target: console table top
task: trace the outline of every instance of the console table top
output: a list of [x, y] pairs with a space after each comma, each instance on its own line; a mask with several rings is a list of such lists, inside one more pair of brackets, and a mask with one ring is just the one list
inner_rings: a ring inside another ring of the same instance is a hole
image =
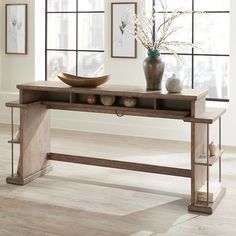
[[192, 100], [194, 101], [206, 96], [208, 92], [207, 90], [189, 89], [185, 89], [180, 93], [169, 93], [165, 90], [159, 91], [146, 91], [145, 87], [138, 86], [134, 86], [118, 85], [108, 84], [94, 88], [83, 87], [77, 88], [79, 87], [71, 87], [67, 85], [60, 81], [37, 81], [29, 83], [17, 85], [17, 88], [21, 90], [47, 91], [50, 92], [61, 92], [89, 94], [107, 95], [122, 96], [126, 96], [147, 97], [168, 99], [185, 100]]

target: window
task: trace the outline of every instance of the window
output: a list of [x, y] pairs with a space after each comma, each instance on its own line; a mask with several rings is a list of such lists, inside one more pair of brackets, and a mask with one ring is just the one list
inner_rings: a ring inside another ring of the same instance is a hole
[[46, 80], [57, 80], [56, 74], [63, 72], [84, 76], [92, 76], [102, 74], [104, 67], [104, 0], [46, 0], [46, 48], [45, 52], [46, 60], [46, 74], [45, 76]]
[[[170, 77], [172, 73], [177, 73], [180, 78], [183, 79], [185, 87], [204, 89], [208, 89], [209, 93], [208, 100], [217, 101], [229, 101], [229, 20], [230, 9], [229, 4], [230, 0], [182, 0], [176, 1], [170, 0], [166, 0], [169, 13], [175, 9], [192, 10], [193, 13], [184, 16], [176, 21], [177, 25], [182, 27], [175, 36], [175, 40], [179, 40], [193, 43], [201, 49], [193, 49], [183, 50], [178, 52], [182, 59], [182, 62], [177, 62], [173, 56], [162, 51], [162, 55], [166, 65], [166, 78]], [[158, 3], [158, 0], [151, 1], [153, 7]], [[204, 14], [194, 13], [194, 11], [204, 11]], [[162, 12], [158, 12], [157, 19], [161, 16]]]

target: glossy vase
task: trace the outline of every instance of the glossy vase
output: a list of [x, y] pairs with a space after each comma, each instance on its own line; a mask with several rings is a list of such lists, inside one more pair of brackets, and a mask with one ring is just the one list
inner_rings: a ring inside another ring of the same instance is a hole
[[144, 61], [143, 66], [144, 72], [146, 79], [146, 88], [148, 91], [157, 90], [161, 90], [162, 86], [162, 81], [165, 65], [163, 61], [161, 60], [160, 53], [157, 51], [150, 51], [148, 52], [148, 56]]

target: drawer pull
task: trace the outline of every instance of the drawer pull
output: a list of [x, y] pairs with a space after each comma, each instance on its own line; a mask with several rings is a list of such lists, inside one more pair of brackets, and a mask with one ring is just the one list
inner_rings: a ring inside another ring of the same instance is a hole
[[115, 112], [118, 117], [123, 117], [125, 115], [123, 114], [119, 114], [117, 110]]

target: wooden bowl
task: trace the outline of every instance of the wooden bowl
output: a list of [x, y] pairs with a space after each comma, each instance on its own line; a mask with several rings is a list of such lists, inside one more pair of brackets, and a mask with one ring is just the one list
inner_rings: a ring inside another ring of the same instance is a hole
[[103, 84], [108, 81], [109, 77], [108, 75], [97, 77], [82, 77], [76, 76], [69, 74], [63, 73], [61, 73], [57, 75], [58, 78], [65, 83], [70, 86], [75, 87], [96, 87]]

